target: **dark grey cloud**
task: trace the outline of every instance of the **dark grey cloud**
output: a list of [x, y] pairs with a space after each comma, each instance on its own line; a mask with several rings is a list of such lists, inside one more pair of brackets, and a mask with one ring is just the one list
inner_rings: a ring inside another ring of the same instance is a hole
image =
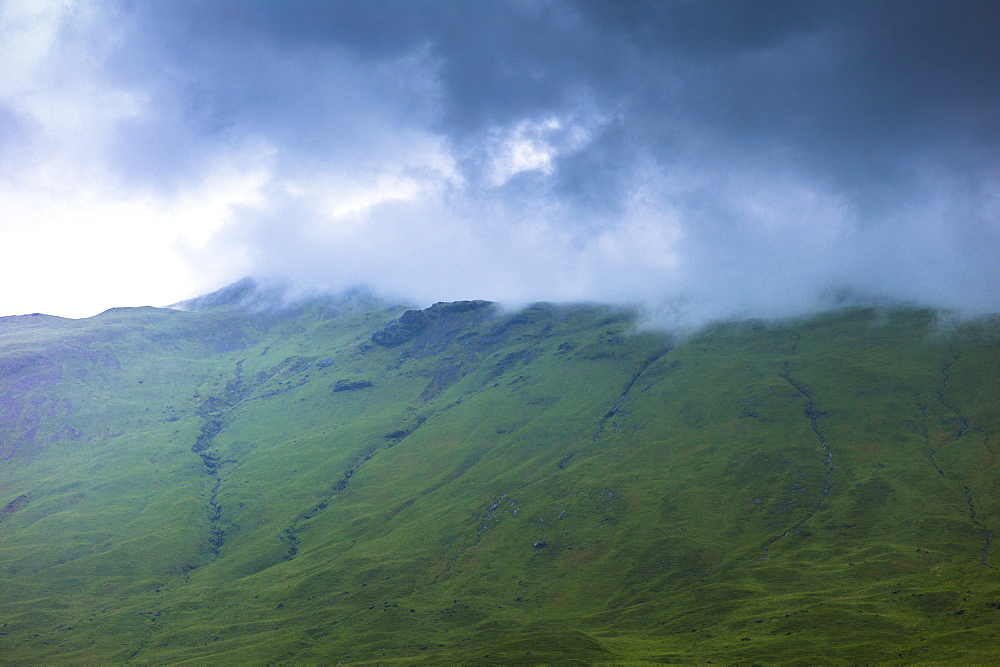
[[[437, 116], [405, 107], [423, 104], [418, 90], [400, 94], [401, 118], [456, 139], [529, 115], [560, 111], [585, 98], [627, 116], [641, 145], [671, 147], [675, 132], [701, 128], [750, 149], [773, 144], [791, 145], [811, 168], [825, 171], [842, 185], [859, 187], [875, 176], [897, 171], [899, 155], [933, 151], [965, 168], [992, 159], [1000, 137], [995, 112], [1000, 99], [1000, 47], [996, 38], [1000, 12], [995, 2], [740, 2], [512, 2], [502, 3], [354, 1], [338, 2], [182, 2], [130, 5], [142, 32], [153, 48], [145, 58], [124, 52], [122, 70], [145, 81], [164, 76], [181, 119], [202, 137], [216, 137], [256, 123], [285, 142], [298, 140], [319, 151], [336, 149], [327, 121], [344, 123], [353, 113], [320, 113], [350, 101], [338, 96], [346, 71], [331, 67], [331, 59], [363, 71], [424, 48], [435, 65]], [[149, 119], [149, 134], [161, 129]]]
[[[844, 289], [975, 311], [1000, 309], [1000, 204], [1000, 5], [991, 1], [732, 0], [475, 2], [432, 0], [245, 1], [178, 0], [93, 5], [101, 19], [62, 27], [75, 42], [102, 44], [93, 75], [101, 86], [128, 91], [141, 109], [109, 121], [101, 158], [122, 188], [180, 197], [223, 168], [252, 173], [257, 196], [232, 208], [226, 227], [196, 253], [197, 260], [335, 289], [360, 281], [411, 299], [488, 298], [512, 300], [589, 298], [639, 302], [654, 310], [698, 318], [799, 312]], [[0, 117], [1, 133], [22, 121], [16, 110]]]

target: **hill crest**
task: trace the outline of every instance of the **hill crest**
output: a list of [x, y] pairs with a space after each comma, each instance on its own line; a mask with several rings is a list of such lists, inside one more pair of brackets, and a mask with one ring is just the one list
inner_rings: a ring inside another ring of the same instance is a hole
[[848, 308], [801, 322], [722, 322], [682, 338], [638, 328], [634, 312], [613, 307], [539, 304], [512, 313], [478, 300], [407, 310], [357, 294], [300, 301], [267, 310], [246, 284], [179, 309], [117, 309], [86, 320], [32, 319], [0, 321], [0, 569], [9, 584], [0, 595], [0, 662], [481, 662], [904, 661], [994, 659], [1000, 604], [993, 539], [998, 515], [996, 451], [1000, 329], [994, 319], [943, 329], [933, 311]]

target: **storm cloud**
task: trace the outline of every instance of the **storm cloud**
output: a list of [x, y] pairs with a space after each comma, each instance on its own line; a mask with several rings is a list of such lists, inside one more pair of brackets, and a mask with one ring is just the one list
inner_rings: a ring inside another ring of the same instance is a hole
[[978, 313], [1000, 311], [1000, 6], [993, 1], [537, 1], [481, 2], [347, 0], [339, 2], [7, 2], [0, 6], [0, 204], [4, 282], [25, 285], [18, 298], [0, 302], [5, 312], [51, 309], [75, 316], [115, 305], [176, 301], [248, 274], [289, 283], [299, 290], [337, 290], [361, 284], [416, 304], [476, 297], [509, 302], [594, 300], [639, 304], [658, 321], [688, 323], [733, 316], [787, 316], [856, 299], [879, 298]]

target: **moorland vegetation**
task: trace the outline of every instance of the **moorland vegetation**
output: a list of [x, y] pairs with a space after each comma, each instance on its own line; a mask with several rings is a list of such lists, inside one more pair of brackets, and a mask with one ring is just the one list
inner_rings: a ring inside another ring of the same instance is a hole
[[479, 300], [407, 310], [359, 292], [264, 308], [252, 283], [244, 283], [176, 309], [120, 308], [80, 321], [40, 315], [0, 318], [0, 664], [115, 663], [160, 664], [426, 662], [470, 663], [627, 662], [994, 662], [1000, 658], [1000, 584], [995, 536], [1000, 526], [1000, 324], [995, 318], [948, 325], [938, 312], [907, 308], [847, 308], [796, 321], [741, 321], [716, 324], [684, 337], [638, 328], [634, 312], [603, 306], [538, 304], [513, 313]]

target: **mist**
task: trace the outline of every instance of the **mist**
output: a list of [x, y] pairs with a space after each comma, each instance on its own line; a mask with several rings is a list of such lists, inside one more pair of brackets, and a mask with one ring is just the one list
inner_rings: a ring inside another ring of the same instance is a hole
[[884, 299], [973, 315], [1000, 311], [1000, 10], [994, 2], [414, 2], [336, 2], [5, 3], [0, 11], [4, 66], [0, 81], [0, 221], [2, 278], [25, 287], [0, 299], [3, 312], [46, 311], [79, 317], [111, 306], [173, 303], [249, 275], [290, 284], [300, 291], [338, 291], [358, 285], [418, 305], [461, 299], [488, 299], [514, 306], [535, 301], [596, 301], [638, 305], [653, 321], [687, 325], [728, 317], [788, 317], [857, 300]]

